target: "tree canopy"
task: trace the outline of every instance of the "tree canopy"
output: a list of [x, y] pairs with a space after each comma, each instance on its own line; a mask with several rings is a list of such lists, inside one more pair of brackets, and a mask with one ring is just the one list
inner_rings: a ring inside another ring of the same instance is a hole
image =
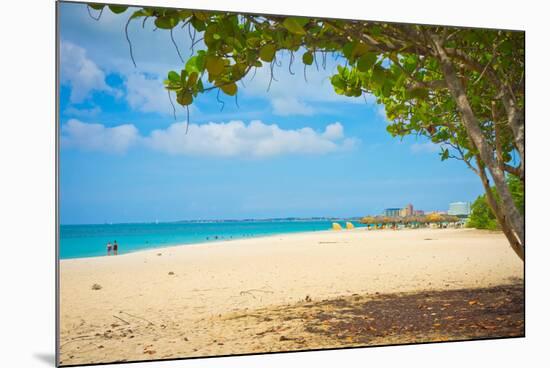
[[[293, 64], [302, 62], [305, 78], [307, 67], [325, 65], [327, 54], [335, 55], [341, 62], [331, 80], [335, 93], [347, 96], [374, 95], [377, 102], [384, 105], [390, 123], [387, 129], [392, 136], [401, 137], [413, 134], [428, 137], [432, 142], [441, 146], [441, 160], [460, 159], [479, 176], [486, 191], [491, 209], [513, 248], [522, 260], [524, 256], [524, 217], [514, 201], [505, 177], [512, 175], [524, 183], [525, 150], [524, 145], [524, 77], [525, 41], [523, 32], [514, 31], [389, 23], [358, 20], [344, 20], [306, 17], [242, 14], [196, 10], [143, 7], [132, 11], [126, 25], [126, 36], [129, 41], [130, 56], [135, 64], [127, 25], [134, 21], [153, 22], [157, 28], [172, 33], [175, 27], [187, 27], [192, 45], [205, 45], [185, 61], [173, 42], [182, 62], [181, 70], [166, 71], [165, 89], [175, 94], [177, 103], [187, 107], [202, 93], [213, 89], [233, 97], [240, 91], [237, 82], [258, 68], [269, 67], [272, 74], [282, 52], [290, 54], [289, 73], [294, 73]], [[494, 183], [500, 201], [491, 200], [490, 180]], [[126, 11], [128, 7], [109, 5], [110, 11], [118, 14]], [[89, 4], [101, 13], [107, 5]]]

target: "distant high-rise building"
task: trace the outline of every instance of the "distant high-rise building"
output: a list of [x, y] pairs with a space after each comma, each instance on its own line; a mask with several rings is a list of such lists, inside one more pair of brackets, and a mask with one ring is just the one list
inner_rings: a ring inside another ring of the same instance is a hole
[[414, 209], [412, 204], [408, 204], [408, 205], [401, 209], [399, 215], [399, 216], [403, 217], [412, 216], [414, 213]]
[[383, 212], [384, 216], [393, 217], [401, 216], [400, 215], [400, 208], [385, 208]]
[[471, 211], [469, 202], [452, 202], [454, 203], [450, 203], [448, 213], [449, 215], [460, 216], [469, 216]]

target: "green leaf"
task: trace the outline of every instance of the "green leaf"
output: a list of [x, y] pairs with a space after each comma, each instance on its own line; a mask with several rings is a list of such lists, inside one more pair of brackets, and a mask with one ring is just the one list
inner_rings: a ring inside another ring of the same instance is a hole
[[201, 73], [204, 71], [205, 65], [205, 53], [202, 49], [196, 55], [188, 59], [185, 68], [189, 73], [194, 72]]
[[261, 47], [259, 55], [261, 60], [265, 61], [266, 62], [270, 62], [274, 59], [276, 51], [276, 47], [275, 45], [270, 43], [265, 45]]
[[369, 49], [367, 45], [361, 42], [356, 42], [352, 51], [352, 58], [359, 57], [363, 55], [368, 52]]
[[247, 67], [246, 63], [236, 63], [231, 67], [232, 79], [237, 80], [241, 79], [244, 75], [246, 71]]
[[209, 19], [210, 15], [211, 14], [205, 11], [194, 11], [193, 14], [196, 18], [202, 21], [206, 21]]
[[218, 57], [214, 55], [207, 55], [205, 59], [205, 66], [208, 71], [210, 75], [215, 76], [220, 75], [224, 70], [225, 63], [223, 58]]
[[283, 26], [290, 32], [294, 34], [303, 35], [307, 34], [303, 27], [308, 21], [308, 19], [306, 18], [294, 17], [287, 17], [283, 22]]
[[416, 88], [411, 91], [410, 92], [410, 96], [411, 98], [420, 99], [427, 99], [429, 96], [429, 92], [427, 89], [423, 88]]
[[248, 38], [247, 38], [246, 42], [248, 46], [254, 48], [258, 46], [259, 46], [260, 42], [261, 42], [261, 38], [257, 37], [250, 37]]
[[204, 91], [204, 87], [201, 79], [199, 79], [196, 85], [196, 91], [200, 93], [202, 93]]
[[195, 31], [201, 32], [205, 30], [206, 29], [206, 25], [205, 22], [202, 21], [197, 18], [198, 17], [193, 16], [190, 22], [195, 29], [197, 30]]
[[198, 79], [198, 74], [197, 72], [193, 72], [191, 73], [190, 73], [188, 78], [187, 81], [187, 86], [190, 87], [196, 84], [196, 83]]
[[219, 32], [223, 32], [220, 28], [217, 23], [212, 23], [207, 27], [205, 32], [204, 33], [204, 41], [206, 45], [210, 48], [214, 48], [216, 41], [217, 41], [221, 38]]
[[180, 91], [182, 88], [180, 82], [175, 83], [170, 81], [171, 80], [165, 80], [164, 83], [166, 89], [172, 91]]
[[352, 53], [355, 46], [356, 45], [352, 42], [349, 42], [345, 44], [342, 49], [342, 52], [347, 59], [349, 59], [352, 57]]
[[148, 12], [146, 10], [142, 9], [137, 11], [136, 11], [131, 15], [130, 19], [133, 19], [141, 17], [149, 16]]
[[103, 4], [98, 4], [92, 3], [94, 4], [88, 4], [92, 9], [96, 10], [100, 10], [104, 8], [106, 6]]
[[186, 80], [189, 73], [184, 69], [182, 69], [180, 75], [180, 79], [181, 83], [185, 83]]
[[362, 72], [366, 72], [368, 70], [374, 65], [377, 60], [377, 53], [367, 52], [358, 59], [357, 64], [357, 69]]
[[347, 43], [343, 46], [342, 51], [345, 57], [352, 62], [358, 57], [363, 55], [364, 54], [368, 51], [368, 47], [363, 43], [355, 41], [356, 42], [349, 42]]
[[118, 14], [122, 13], [127, 10], [128, 6], [112, 5], [108, 5], [109, 8], [113, 13]]
[[177, 93], [177, 102], [181, 105], [185, 106], [190, 105], [193, 101], [193, 97], [192, 95], [188, 90]]
[[180, 74], [174, 71], [170, 71], [168, 74], [168, 80], [172, 82], [180, 82]]
[[335, 88], [344, 89], [346, 88], [346, 82], [342, 79], [340, 75], [335, 75], [331, 77], [331, 82], [332, 84]]
[[385, 76], [384, 70], [381, 66], [377, 65], [375, 65], [372, 75], [371, 80], [375, 85], [379, 87], [383, 85], [384, 84]]
[[180, 19], [186, 19], [192, 16], [192, 11], [188, 10], [181, 10], [177, 11], [177, 14]]
[[175, 27], [179, 22], [179, 19], [174, 17], [166, 16], [162, 16], [155, 19], [155, 24], [158, 28], [163, 29], [171, 29]]
[[308, 51], [303, 54], [302, 59], [303, 63], [307, 65], [311, 65], [312, 64], [314, 59], [313, 54], [312, 52]]
[[237, 92], [237, 88], [238, 90], [236, 83], [232, 83], [228, 84], [223, 84], [218, 87], [226, 94], [230, 96], [234, 96]]
[[447, 160], [449, 157], [449, 151], [446, 147], [441, 153], [441, 161]]

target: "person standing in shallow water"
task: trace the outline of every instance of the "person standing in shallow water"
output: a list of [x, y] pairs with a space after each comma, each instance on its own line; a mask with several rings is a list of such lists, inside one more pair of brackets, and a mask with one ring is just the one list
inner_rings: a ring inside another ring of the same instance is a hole
[[111, 255], [112, 245], [110, 241], [107, 244], [107, 254], [108, 256]]
[[117, 255], [118, 253], [118, 245], [116, 240], [115, 239], [113, 246], [113, 251], [114, 255]]

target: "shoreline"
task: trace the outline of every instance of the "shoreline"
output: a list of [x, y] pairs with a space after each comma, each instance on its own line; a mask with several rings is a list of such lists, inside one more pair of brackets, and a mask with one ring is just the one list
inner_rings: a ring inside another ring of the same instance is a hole
[[[503, 234], [472, 229], [426, 229], [366, 231], [357, 227], [353, 230], [307, 232], [170, 247], [128, 253], [122, 256], [67, 259], [60, 262], [60, 322], [61, 360], [66, 364], [120, 360], [135, 360], [214, 355], [283, 350], [302, 340], [309, 346], [352, 346], [354, 341], [317, 340], [303, 328], [309, 308], [302, 308], [304, 303], [322, 306], [323, 300], [345, 300], [351, 303], [358, 297], [365, 301], [384, 295], [450, 293], [471, 290], [476, 292], [496, 287], [523, 284], [523, 264], [508, 244]], [[286, 321], [285, 313], [279, 313], [279, 323], [296, 332], [291, 336], [267, 320], [259, 320], [254, 316], [262, 314], [266, 318], [293, 306], [302, 310], [305, 317]], [[347, 309], [336, 302], [331, 310], [337, 320], [344, 316]], [[322, 328], [323, 322], [315, 319], [310, 327]], [[224, 319], [232, 315], [244, 316], [236, 319]], [[275, 332], [264, 333], [261, 327]]]
[[[249, 241], [256, 240], [262, 240], [267, 238], [271, 238], [283, 236], [302, 235], [335, 232], [335, 230], [329, 229], [324, 230], [316, 230], [296, 232], [290, 232], [256, 236], [225, 239], [221, 239], [210, 241], [187, 243], [178, 243], [167, 245], [156, 246], [145, 249], [140, 249], [118, 254], [117, 257], [123, 256], [127, 256], [131, 254], [146, 252], [151, 252], [163, 249], [167, 249], [185, 247], [193, 247], [211, 245], [221, 245], [233, 242]], [[101, 259], [105, 257], [115, 257], [113, 256], [104, 255], [102, 256], [79, 257], [69, 258], [60, 258], [59, 261], [63, 261], [87, 259]], [[338, 230], [339, 231], [351, 232], [360, 229], [365, 229], [367, 226], [356, 226], [355, 228]], [[395, 231], [390, 229], [375, 230], [378, 231]], [[403, 229], [406, 230], [419, 230], [417, 229]]]
[[[401, 229], [397, 230], [389, 229], [365, 230], [368, 226], [357, 226], [352, 229], [333, 230], [333, 229], [307, 231], [297, 232], [283, 233], [245, 237], [230, 239], [222, 239], [210, 241], [187, 243], [177, 243], [152, 247], [145, 249], [140, 249], [118, 254], [116, 257], [126, 256], [138, 253], [149, 253], [161, 250], [170, 250], [173, 248], [192, 247], [207, 246], [211, 245], [216, 246], [232, 243], [246, 241], [264, 240], [266, 239], [280, 237], [288, 237], [312, 234], [334, 233], [343, 232], [371, 231], [376, 232], [395, 232], [427, 230], [448, 230], [446, 229], [412, 228]], [[79, 260], [102, 259], [116, 256], [101, 255], [101, 256], [62, 258], [59, 259], [60, 262]], [[502, 234], [502, 231], [498, 230], [491, 230], [468, 228], [460, 228], [459, 230], [482, 232], [489, 234]]]

